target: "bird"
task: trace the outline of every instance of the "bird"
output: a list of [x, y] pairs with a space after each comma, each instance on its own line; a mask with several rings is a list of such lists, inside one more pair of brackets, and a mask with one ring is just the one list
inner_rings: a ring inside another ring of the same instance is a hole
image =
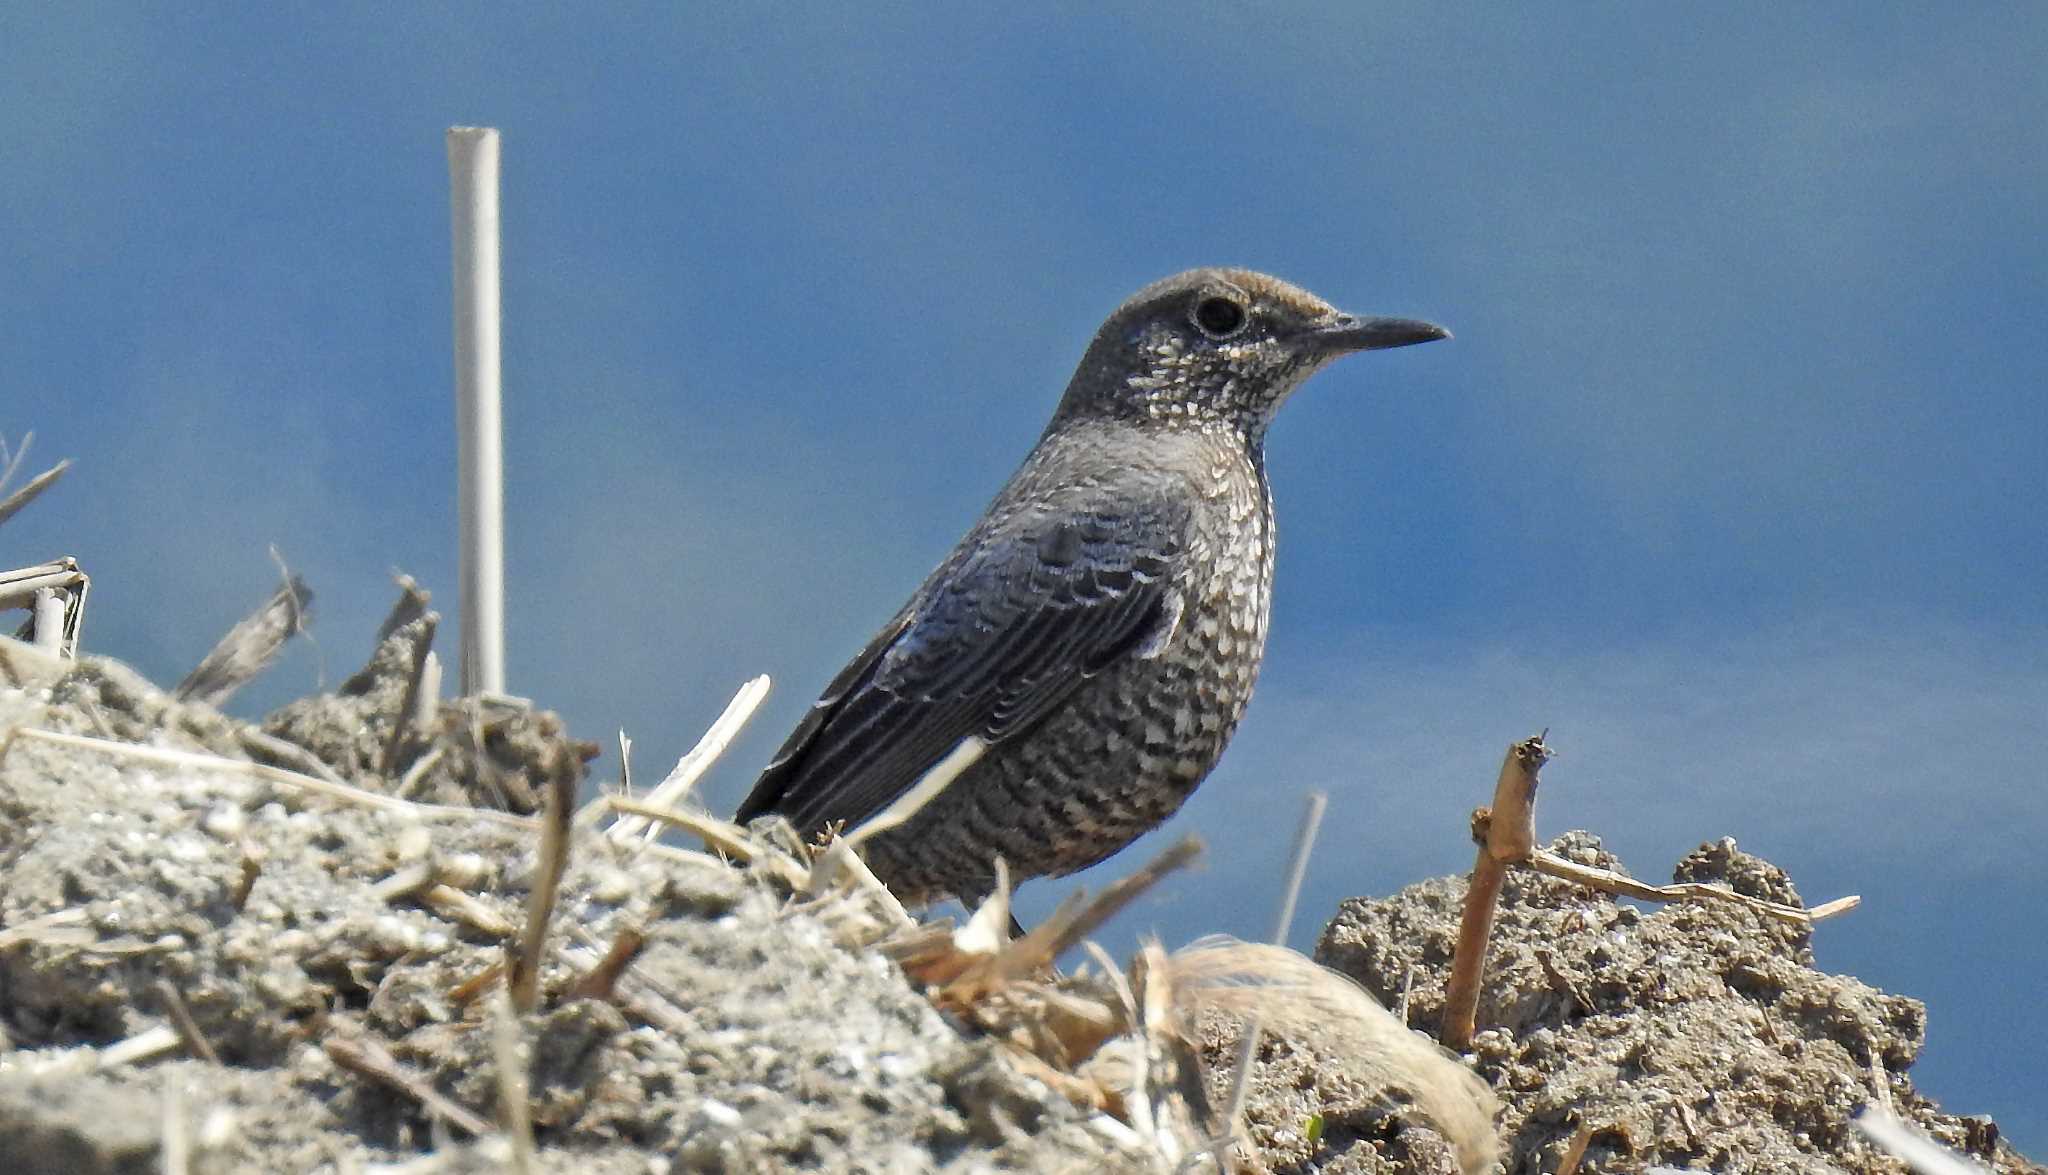
[[1253, 693], [1268, 630], [1275, 559], [1274, 505], [1266, 471], [1265, 438], [1276, 413], [1306, 378], [1344, 354], [1448, 339], [1448, 330], [1423, 320], [1349, 315], [1298, 286], [1249, 269], [1201, 267], [1150, 284], [1122, 303], [1099, 327], [1038, 441], [983, 514], [902, 607], [828, 685], [764, 769], [735, 815], [740, 823], [779, 814], [806, 837], [845, 832], [873, 873], [907, 906], [956, 899], [973, 906], [996, 888], [999, 857], [1011, 882], [1070, 873], [1102, 861], [1174, 814], [1219, 760]]

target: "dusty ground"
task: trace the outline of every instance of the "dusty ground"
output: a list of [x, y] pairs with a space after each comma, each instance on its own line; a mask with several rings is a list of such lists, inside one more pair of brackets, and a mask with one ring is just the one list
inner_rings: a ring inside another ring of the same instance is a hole
[[[1647, 908], [1532, 873], [1515, 871], [1504, 889], [1471, 1058], [1507, 1106], [1500, 1127], [1510, 1175], [1555, 1171], [1570, 1138], [1583, 1126], [1592, 1131], [1582, 1170], [1633, 1171], [1655, 1168], [1725, 1172], [1904, 1172], [1910, 1169], [1864, 1142], [1849, 1120], [1866, 1105], [1884, 1106], [1944, 1144], [2001, 1172], [2041, 1171], [2005, 1144], [1989, 1118], [1951, 1116], [1915, 1090], [1906, 1072], [1923, 1044], [1927, 1013], [1920, 1002], [1814, 969], [1809, 934], [1728, 903], [1683, 903]], [[1252, 1128], [1276, 1171], [1447, 1172], [1454, 1170], [1435, 1136], [1390, 1112], [1387, 1100], [1347, 1087], [1343, 1058], [1319, 1057], [1312, 1043], [1276, 1042], [1266, 1046], [1256, 1079]], [[1391, 1008], [1406, 1000], [1411, 1026], [1436, 1033], [1466, 883], [1448, 877], [1417, 883], [1388, 898], [1346, 900], [1321, 936], [1317, 960], [1355, 979]], [[1757, 898], [1798, 904], [1785, 873], [1725, 841], [1704, 845], [1678, 865], [1673, 881], [1720, 882]], [[1584, 832], [1566, 835], [1550, 847], [1583, 865], [1622, 867]], [[1320, 1145], [1307, 1145], [1303, 1124], [1322, 1114]], [[1213, 1034], [1226, 1044], [1235, 1034], [1225, 1025]]]
[[[588, 752], [544, 712], [454, 703], [421, 730], [399, 722], [426, 627], [394, 624], [363, 674], [251, 726], [169, 698], [116, 662], [89, 659], [66, 671], [11, 647], [0, 680], [0, 1150], [7, 1172], [462, 1170], [505, 1169], [490, 1002], [475, 998], [522, 918], [537, 854], [533, 827], [451, 806], [464, 800], [530, 811], [549, 779], [576, 779]], [[575, 839], [539, 1008], [521, 1019], [541, 1171], [1085, 1171], [1158, 1169], [1156, 1159], [943, 1015], [881, 955], [858, 949], [761, 877], [701, 855], [635, 853], [588, 828]], [[1690, 905], [1643, 911], [1561, 883], [1520, 875], [1509, 881], [1473, 1063], [1506, 1104], [1499, 1128], [1508, 1172], [1549, 1171], [1581, 1122], [1594, 1129], [1586, 1170], [1905, 1171], [1858, 1140], [1847, 1119], [1873, 1100], [2002, 1171], [2032, 1171], [1985, 1120], [1948, 1117], [1914, 1091], [1907, 1075], [1925, 1026], [1920, 1004], [1814, 971], [1804, 937], [1730, 906]], [[1453, 1171], [1444, 1141], [1330, 1048], [1341, 1032], [1268, 1034], [1247, 1113], [1261, 1161], [1273, 1171]], [[1341, 908], [1317, 954], [1425, 1030], [1435, 1029], [1463, 882], [1449, 878]], [[325, 773], [438, 805], [384, 808], [336, 799], [222, 762], [139, 755], [19, 733], [30, 728]], [[1783, 899], [1792, 893], [1783, 874], [1723, 843], [1689, 857], [1680, 873]], [[485, 1141], [342, 1061], [369, 1045], [479, 1121]], [[627, 931], [647, 942], [609, 998], [580, 998], [570, 983]], [[1230, 1057], [1234, 1023], [1207, 1023], [1211, 1058]], [[1611, 865], [1591, 838], [1574, 834], [1560, 850]]]

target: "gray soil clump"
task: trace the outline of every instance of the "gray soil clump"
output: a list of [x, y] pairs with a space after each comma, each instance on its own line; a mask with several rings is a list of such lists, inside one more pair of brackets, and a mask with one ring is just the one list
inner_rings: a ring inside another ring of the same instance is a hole
[[[1482, 992], [1472, 1061], [1506, 1105], [1500, 1128], [1508, 1175], [1554, 1171], [1581, 1126], [1592, 1132], [1581, 1171], [1641, 1171], [1647, 1168], [1727, 1172], [1904, 1173], [1907, 1165], [1872, 1148], [1850, 1122], [1865, 1106], [1882, 1106], [1943, 1144], [2000, 1172], [2041, 1172], [2004, 1142], [1990, 1119], [1948, 1115], [1916, 1091], [1906, 1073], [1923, 1044], [1927, 1016], [1921, 1003], [1814, 969], [1808, 932], [1725, 902], [1689, 902], [1646, 908], [1528, 871], [1513, 870], [1504, 889]], [[1263, 1045], [1248, 1116], [1274, 1172], [1454, 1172], [1442, 1140], [1401, 1114], [1394, 1098], [1349, 1084], [1343, 1058], [1319, 1055], [1311, 1042], [1270, 1041]], [[1316, 948], [1318, 961], [1356, 980], [1391, 1009], [1406, 1006], [1410, 1026], [1436, 1036], [1466, 886], [1461, 878], [1415, 884], [1388, 898], [1345, 901]], [[1704, 845], [1678, 865], [1674, 880], [1719, 883], [1754, 897], [1797, 905], [1799, 898], [1784, 872], [1725, 841]], [[1571, 833], [1551, 847], [1581, 864], [1622, 869], [1589, 833]], [[1216, 1028], [1212, 1056], [1235, 1043], [1234, 1025]], [[1320, 1139], [1310, 1146], [1306, 1125], [1320, 1113]]]

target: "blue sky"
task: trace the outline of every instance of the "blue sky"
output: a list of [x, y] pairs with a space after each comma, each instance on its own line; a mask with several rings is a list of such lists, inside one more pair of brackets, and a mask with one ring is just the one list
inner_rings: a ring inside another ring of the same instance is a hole
[[[1282, 537], [1273, 633], [1260, 694], [1230, 755], [1173, 826], [1209, 836], [1209, 864], [1136, 908], [1105, 936], [1265, 933], [1301, 795], [1326, 788], [1333, 804], [1293, 934], [1306, 947], [1339, 898], [1470, 866], [1462, 829], [1508, 742], [1548, 726], [1564, 754], [1546, 773], [1542, 828], [1592, 827], [1646, 877], [1722, 834], [1787, 866], [1810, 901], [1860, 891], [1865, 908], [1819, 931], [1820, 962], [1932, 1005], [1920, 1086], [1956, 1112], [1993, 1112], [2025, 1150], [2048, 1154], [2047, 878], [2048, 598], [2048, 333], [2048, 8], [1517, 8], [1450, 15], [1432, 7], [1056, 8], [985, 22], [909, 8], [553, 11], [414, 6], [176, 11], [77, 5], [0, 13], [0, 433], [79, 462], [63, 487], [0, 532], [0, 565], [75, 553], [95, 579], [86, 643], [170, 682], [273, 586], [272, 542], [319, 591], [317, 637], [238, 704], [252, 714], [357, 665], [400, 568], [454, 600], [445, 126], [504, 129], [510, 680], [600, 742], [627, 728], [642, 779], [659, 775], [748, 675], [769, 672], [778, 689], [706, 790], [727, 809], [821, 684], [947, 550], [1033, 440], [1096, 322], [1134, 288], [1191, 264], [1243, 264], [1284, 275], [1348, 309], [1442, 321], [1456, 341], [1346, 360], [1294, 399], [1270, 439]], [[1072, 883], [1027, 887], [1024, 905], [1043, 911]]]

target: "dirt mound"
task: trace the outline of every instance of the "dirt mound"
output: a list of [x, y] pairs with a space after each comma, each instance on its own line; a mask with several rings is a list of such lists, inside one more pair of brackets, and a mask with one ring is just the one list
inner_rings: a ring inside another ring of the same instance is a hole
[[[507, 1067], [491, 993], [538, 873], [537, 797], [578, 780], [590, 751], [543, 711], [499, 701], [419, 705], [430, 614], [389, 625], [369, 666], [338, 688], [249, 725], [163, 693], [114, 661], [59, 662], [13, 641], [0, 648], [0, 1144], [9, 1172], [344, 1170], [394, 1163], [416, 1171], [502, 1170], [515, 1159], [495, 1122]], [[651, 850], [578, 826], [540, 987], [549, 997], [517, 1021], [539, 1171], [1099, 1171], [1172, 1169], [1058, 1075], [1019, 1064], [1019, 1050], [939, 1011], [885, 955], [849, 944], [841, 925], [758, 870], [662, 845]], [[1507, 1106], [1499, 1128], [1508, 1172], [1552, 1170], [1572, 1135], [1590, 1132], [1587, 1170], [1900, 1171], [1847, 1125], [1859, 1107], [1883, 1103], [1941, 1141], [2008, 1171], [2031, 1170], [1985, 1120], [1944, 1116], [1906, 1078], [1924, 1026], [1920, 1004], [1814, 971], [1804, 935], [1729, 905], [1681, 905], [1645, 911], [1561, 882], [1516, 873], [1506, 891], [1472, 1062]], [[1380, 1076], [1366, 1080], [1341, 1031], [1272, 1016], [1245, 1115], [1258, 1151], [1238, 1171], [1453, 1171], [1452, 1151]], [[1318, 957], [1433, 1033], [1464, 883], [1439, 879], [1386, 899], [1346, 902], [1324, 937]], [[1782, 873], [1723, 842], [1689, 857], [1680, 875], [1796, 901]], [[1226, 1106], [1237, 1022], [1214, 1014], [1205, 1023], [1212, 1101]], [[609, 951], [636, 937], [630, 967], [591, 987]], [[1589, 836], [1559, 842], [1567, 856], [1615, 867]]]
[[[488, 1121], [497, 1100], [489, 1025], [463, 988], [500, 966], [504, 934], [522, 918], [538, 838], [516, 818], [426, 806], [378, 808], [338, 801], [193, 752], [242, 757], [241, 725], [205, 707], [173, 701], [116, 663], [89, 660], [50, 684], [0, 691], [0, 727], [9, 739], [0, 767], [0, 1151], [10, 1172], [157, 1171], [177, 1141], [190, 1171], [357, 1169], [435, 1154], [441, 1170], [501, 1170], [505, 1155], [438, 1124], [419, 1102], [345, 1065], [368, 1043], [425, 1086]], [[701, 854], [624, 854], [610, 837], [579, 834], [555, 925], [594, 957], [628, 928], [646, 940], [613, 1002], [568, 998], [523, 1018], [541, 1169], [566, 1171], [997, 1170], [1080, 1170], [1120, 1161], [1115, 1143], [1089, 1132], [1083, 1111], [1002, 1063], [993, 1044], [964, 1037], [883, 958], [842, 948], [825, 926], [743, 871]], [[305, 733], [311, 712], [364, 724], [356, 690], [296, 706], [273, 730]], [[21, 732], [26, 729], [141, 741], [138, 754]], [[183, 1017], [219, 1061], [171, 1060], [191, 1048], [170, 1026]], [[566, 739], [544, 762], [581, 761]], [[549, 973], [542, 985], [560, 991], [574, 977]]]
[[[1519, 869], [1509, 874], [1489, 956], [1472, 1059], [1506, 1106], [1500, 1127], [1510, 1172], [1554, 1171], [1575, 1134], [1589, 1134], [1582, 1171], [1638, 1171], [1650, 1167], [1729, 1172], [1905, 1173], [1906, 1165], [1874, 1149], [1850, 1123], [1868, 1105], [1887, 1109], [1950, 1147], [2003, 1171], [2040, 1171], [2005, 1144], [1990, 1119], [1949, 1116], [1915, 1091], [1906, 1073], [1922, 1046], [1926, 1019], [1921, 1003], [1814, 969], [1807, 931], [1729, 902], [1687, 902], [1645, 909], [1578, 886]], [[1374, 1100], [1344, 1087], [1344, 1061], [1284, 1042], [1269, 1046], [1254, 1089], [1253, 1127], [1276, 1171], [1452, 1171], [1439, 1142], [1402, 1118], [1383, 1096]], [[1438, 1033], [1466, 882], [1455, 878], [1424, 881], [1388, 898], [1345, 901], [1318, 944], [1317, 960], [1353, 978], [1424, 1033]], [[1674, 880], [1719, 883], [1755, 898], [1797, 904], [1798, 896], [1784, 872], [1725, 841], [1704, 845], [1678, 865]], [[1622, 869], [1593, 836], [1579, 831], [1559, 839], [1551, 849], [1583, 865]], [[1320, 1144], [1307, 1145], [1304, 1124], [1320, 1113]]]

